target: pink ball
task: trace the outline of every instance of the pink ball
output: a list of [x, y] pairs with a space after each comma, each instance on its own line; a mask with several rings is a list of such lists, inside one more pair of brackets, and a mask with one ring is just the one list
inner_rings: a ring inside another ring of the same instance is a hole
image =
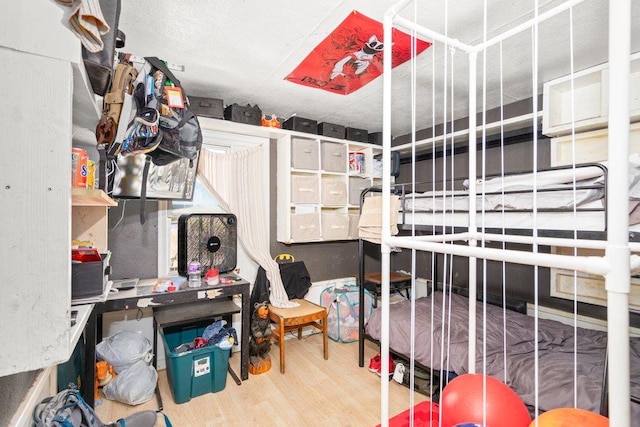
[[[443, 390], [440, 403], [442, 414], [442, 427], [453, 427], [459, 424], [474, 423], [491, 427], [528, 427], [531, 421], [527, 408], [520, 397], [508, 386], [495, 378], [479, 374], [463, 374], [453, 379]], [[483, 398], [483, 381], [486, 377], [486, 398]], [[482, 417], [486, 411], [486, 419]]]

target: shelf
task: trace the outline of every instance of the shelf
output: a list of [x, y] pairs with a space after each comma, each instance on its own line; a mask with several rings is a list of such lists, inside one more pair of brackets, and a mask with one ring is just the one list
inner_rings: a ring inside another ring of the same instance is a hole
[[[378, 183], [381, 178], [373, 178], [377, 171], [374, 157], [382, 151], [382, 147], [372, 144], [343, 140], [318, 135], [297, 133], [282, 135], [277, 141], [277, 241], [288, 244], [295, 243], [357, 240], [359, 199], [362, 189]], [[355, 168], [350, 160], [352, 152], [361, 153], [360, 160]]]
[[94, 189], [72, 188], [72, 206], [116, 206], [117, 202], [111, 198], [102, 190]]
[[[609, 67], [607, 63], [576, 72], [545, 83], [543, 87], [543, 134], [550, 136], [558, 136], [570, 134], [572, 131], [581, 132], [606, 128], [608, 124], [609, 94]], [[631, 55], [630, 72], [630, 118], [632, 122], [640, 120], [640, 53]]]

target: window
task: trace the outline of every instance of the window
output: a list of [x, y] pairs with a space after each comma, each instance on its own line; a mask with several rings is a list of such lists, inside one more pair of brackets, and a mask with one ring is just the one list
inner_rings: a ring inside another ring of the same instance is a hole
[[[158, 217], [158, 277], [178, 276], [178, 253], [177, 249], [178, 235], [178, 219], [180, 215], [192, 213], [224, 213], [225, 211], [214, 197], [200, 181], [197, 177], [196, 180], [193, 201], [160, 201]], [[259, 137], [252, 137], [235, 134], [230, 134], [203, 129], [203, 150], [210, 150], [218, 152], [228, 152], [259, 144], [264, 144], [265, 164], [265, 185], [263, 189], [266, 193], [265, 200], [269, 200], [268, 194], [269, 188], [269, 158], [268, 139]], [[238, 241], [238, 267], [245, 278], [252, 279], [257, 271], [257, 266], [244, 252]]]

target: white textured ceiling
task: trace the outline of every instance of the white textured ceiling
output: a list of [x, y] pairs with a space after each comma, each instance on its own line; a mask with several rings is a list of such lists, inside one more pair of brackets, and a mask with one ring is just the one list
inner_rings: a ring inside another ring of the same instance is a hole
[[[315, 1], [283, 0], [271, 1], [249, 0], [123, 0], [120, 27], [126, 35], [125, 51], [138, 56], [157, 56], [171, 63], [183, 65], [186, 71], [176, 74], [189, 94], [223, 99], [225, 104], [257, 104], [265, 113], [287, 118], [292, 115], [374, 131], [382, 131], [382, 77], [346, 96], [299, 85], [283, 79], [353, 10], [382, 22], [385, 11], [395, 4], [396, 0], [329, 0]], [[607, 61], [608, 2], [604, 0], [586, 0], [574, 8], [572, 26], [568, 12], [540, 25], [538, 56], [538, 93], [543, 81], [569, 73], [570, 30], [573, 26], [574, 69], [578, 70]], [[500, 105], [501, 80], [504, 103], [530, 97], [532, 93], [532, 31], [528, 30], [504, 42], [501, 49], [493, 48], [487, 52], [486, 71], [488, 108]], [[400, 14], [429, 29], [449, 36], [469, 45], [477, 45], [484, 40], [484, 0], [418, 0], [415, 9], [412, 4]], [[435, 77], [435, 94], [439, 98], [444, 89], [444, 47], [436, 44], [417, 57], [416, 99], [418, 116], [431, 118], [432, 90], [431, 75]], [[534, 17], [534, 0], [488, 0], [486, 7], [486, 35], [487, 39]], [[407, 134], [411, 128], [408, 100], [411, 96], [411, 66], [407, 62], [393, 71], [393, 135]], [[448, 83], [453, 82], [455, 116], [466, 116], [468, 62], [465, 54], [454, 54], [446, 67]], [[640, 50], [640, 1], [632, 1], [632, 51]], [[539, 0], [539, 14], [559, 4], [561, 0]], [[479, 81], [483, 80], [483, 54], [478, 61]], [[443, 105], [440, 101], [435, 113], [436, 119], [441, 121]], [[431, 121], [418, 119], [418, 130]], [[479, 89], [478, 104], [483, 103], [483, 91]]]

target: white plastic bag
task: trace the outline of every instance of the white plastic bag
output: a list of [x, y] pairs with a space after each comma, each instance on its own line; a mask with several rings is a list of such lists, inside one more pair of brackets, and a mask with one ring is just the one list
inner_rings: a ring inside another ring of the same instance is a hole
[[152, 366], [147, 365], [144, 361], [141, 360], [136, 362], [103, 387], [103, 393], [107, 399], [114, 400], [131, 405], [137, 405], [149, 401], [154, 395], [158, 377], [156, 369]]
[[105, 339], [96, 346], [96, 352], [98, 360], [106, 360], [114, 369], [117, 374], [122, 373], [136, 362], [141, 360], [148, 364], [152, 361], [153, 357], [152, 349], [152, 345], [148, 339], [138, 332], [130, 331], [118, 331], [113, 335]]

